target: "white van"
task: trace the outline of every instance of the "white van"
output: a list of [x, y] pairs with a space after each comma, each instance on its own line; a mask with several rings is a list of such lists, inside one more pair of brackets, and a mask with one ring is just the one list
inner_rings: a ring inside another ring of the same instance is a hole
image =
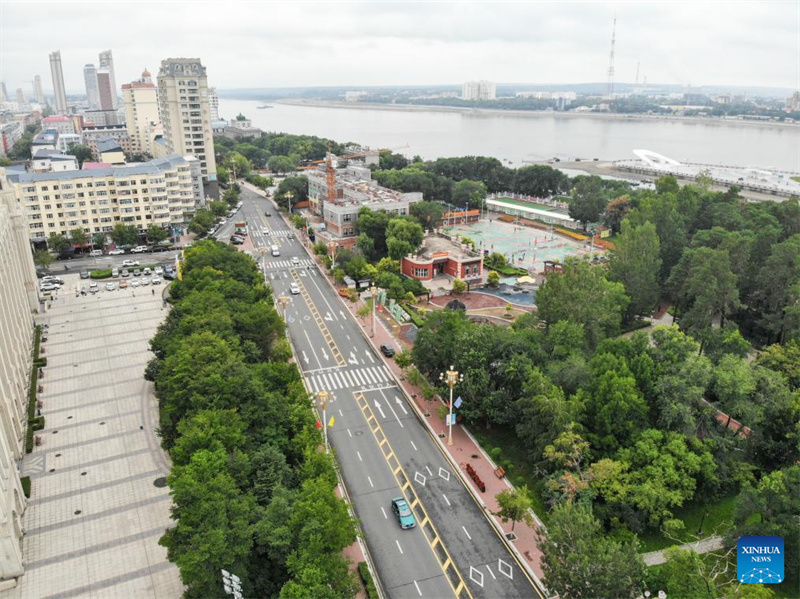
[[99, 249], [94, 249], [96, 250], [92, 250], [89, 254], [90, 257], [99, 257], [103, 256], [103, 251]]
[[272, 245], [271, 248], [271, 252], [272, 256], [279, 256], [280, 254], [279, 249], [277, 245]]

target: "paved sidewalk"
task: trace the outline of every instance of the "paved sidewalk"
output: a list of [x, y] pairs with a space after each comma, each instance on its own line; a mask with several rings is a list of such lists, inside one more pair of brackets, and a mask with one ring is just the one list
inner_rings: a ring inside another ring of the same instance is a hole
[[[684, 544], [679, 546], [680, 549], [690, 549], [699, 554], [703, 554], [718, 550], [723, 547], [723, 539], [720, 535], [715, 535], [704, 539]], [[666, 559], [664, 555], [664, 550], [660, 550], [642, 554], [642, 558], [647, 566], [659, 565], [665, 563]]]

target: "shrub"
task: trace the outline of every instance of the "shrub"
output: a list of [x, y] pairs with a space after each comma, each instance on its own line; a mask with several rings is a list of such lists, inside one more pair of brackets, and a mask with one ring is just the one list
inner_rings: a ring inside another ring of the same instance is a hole
[[104, 270], [93, 270], [90, 274], [90, 279], [101, 279], [108, 278], [112, 276], [112, 269], [106, 269]]
[[497, 447], [490, 449], [489, 454], [490, 456], [495, 463], [499, 463], [499, 461], [502, 455], [502, 449], [503, 448]]
[[370, 599], [378, 599], [379, 596], [372, 577], [366, 562], [359, 562], [358, 567], [358, 572], [365, 586], [367, 597]]
[[25, 476], [20, 479], [25, 497], [30, 499], [31, 491], [31, 480], [29, 476]]
[[45, 428], [45, 420], [44, 416], [39, 416], [29, 421], [29, 427], [34, 431], [41, 430]]
[[452, 291], [453, 295], [459, 295], [467, 290], [467, 284], [463, 280], [459, 279], [454, 279], [452, 286]]
[[487, 279], [488, 285], [493, 288], [498, 287], [500, 279], [499, 273], [495, 269], [489, 272]]
[[402, 306], [403, 310], [408, 314], [412, 323], [421, 328], [424, 324], [424, 320], [413, 308], [406, 306]]

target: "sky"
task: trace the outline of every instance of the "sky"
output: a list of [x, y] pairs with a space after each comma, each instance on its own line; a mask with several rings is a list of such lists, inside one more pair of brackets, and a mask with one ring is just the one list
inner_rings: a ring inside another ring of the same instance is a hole
[[117, 86], [138, 78], [145, 66], [156, 76], [161, 59], [172, 57], [200, 57], [207, 70], [210, 85], [222, 89], [272, 87], [430, 85], [485, 79], [502, 83], [546, 84], [604, 82], [607, 78], [613, 22], [616, 14], [615, 81], [634, 83], [638, 62], [640, 78], [654, 84], [767, 86], [800, 89], [800, 0], [744, 2], [725, 1], [607, 2], [413, 2], [358, 2], [176, 1], [158, 0], [79, 2], [64, 0], [53, 2], [0, 0], [0, 77], [12, 97], [18, 86], [30, 91], [34, 75], [40, 74], [46, 95], [52, 87], [48, 53], [60, 49], [67, 93], [84, 93], [83, 65], [97, 62], [99, 51], [113, 49]]

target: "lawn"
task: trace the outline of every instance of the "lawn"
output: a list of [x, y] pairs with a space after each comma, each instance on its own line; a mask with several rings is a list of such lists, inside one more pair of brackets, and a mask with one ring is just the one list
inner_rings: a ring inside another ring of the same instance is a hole
[[800, 183], [800, 176], [793, 176], [791, 177], [790, 178], [794, 181]]

